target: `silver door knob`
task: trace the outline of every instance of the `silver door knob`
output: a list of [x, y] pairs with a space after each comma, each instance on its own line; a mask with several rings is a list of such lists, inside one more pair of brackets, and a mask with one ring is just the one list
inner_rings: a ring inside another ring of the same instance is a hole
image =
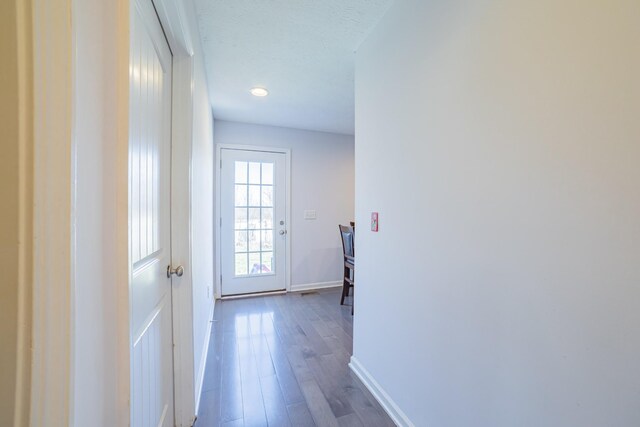
[[288, 232], [285, 230], [280, 230], [279, 233], [280, 235], [284, 235]]
[[169, 279], [172, 275], [176, 275], [178, 277], [182, 277], [184, 273], [184, 267], [180, 265], [174, 269], [171, 269], [171, 265], [167, 266], [167, 276]]

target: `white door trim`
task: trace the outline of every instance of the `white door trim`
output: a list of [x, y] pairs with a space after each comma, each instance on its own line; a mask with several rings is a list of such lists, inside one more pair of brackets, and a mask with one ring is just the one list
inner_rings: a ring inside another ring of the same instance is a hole
[[29, 62], [31, 52], [25, 40], [20, 40], [23, 60], [19, 65], [25, 78], [24, 85], [33, 85], [33, 103], [24, 106], [30, 110], [21, 111], [24, 119], [34, 120], [25, 124], [33, 127], [33, 158], [23, 159], [30, 164], [22, 165], [33, 171], [33, 194], [22, 194], [26, 197], [32, 196], [33, 200], [24, 200], [25, 207], [33, 206], [33, 230], [28, 224], [23, 232], [32, 233], [29, 237], [33, 242], [33, 248], [27, 243], [26, 250], [33, 249], [33, 277], [26, 270], [21, 288], [21, 308], [23, 327], [30, 330], [19, 330], [25, 339], [26, 348], [19, 349], [26, 365], [18, 373], [18, 405], [25, 405], [18, 411], [15, 425], [69, 425], [72, 411], [72, 343], [73, 291], [75, 284], [73, 272], [74, 249], [72, 231], [73, 196], [72, 189], [72, 158], [75, 145], [72, 139], [72, 102], [74, 86], [72, 82], [72, 33], [71, 24], [72, 0], [33, 2], [33, 17], [26, 10], [29, 4], [17, 2], [21, 7], [18, 24], [23, 36], [33, 36], [33, 62]]
[[220, 299], [222, 294], [221, 285], [221, 234], [220, 230], [221, 218], [221, 153], [223, 149], [237, 150], [242, 151], [252, 151], [278, 153], [285, 154], [285, 175], [286, 185], [285, 198], [287, 206], [285, 212], [285, 223], [287, 224], [286, 245], [286, 251], [285, 258], [286, 262], [285, 275], [285, 284], [287, 293], [291, 290], [291, 234], [296, 231], [291, 229], [291, 149], [272, 147], [247, 145], [225, 144], [220, 143], [216, 145], [215, 208], [215, 239], [216, 257], [215, 298]]
[[[24, 7], [31, 6], [33, 27], [34, 133], [33, 159], [34, 169], [33, 197], [34, 215], [33, 311], [32, 362], [29, 425], [76, 425], [74, 417], [80, 406], [77, 402], [84, 390], [75, 390], [78, 361], [74, 359], [78, 345], [90, 346], [86, 342], [78, 343], [77, 285], [87, 285], [79, 281], [78, 253], [84, 249], [77, 246], [77, 238], [84, 233], [101, 233], [104, 240], [95, 252], [100, 258], [83, 271], [103, 271], [96, 287], [108, 281], [109, 289], [103, 288], [100, 302], [106, 314], [100, 321], [109, 322], [112, 334], [105, 347], [103, 372], [109, 372], [110, 382], [102, 385], [103, 396], [98, 405], [115, 425], [126, 425], [129, 419], [128, 412], [129, 386], [128, 355], [127, 208], [128, 79], [128, 11], [126, 0], [117, 0], [90, 14], [81, 15], [77, 11], [88, 3], [77, 0], [55, 0], [46, 2], [24, 2]], [[108, 155], [101, 159], [100, 168], [92, 171], [90, 179], [101, 180], [103, 176], [111, 177], [97, 198], [98, 204], [105, 202], [102, 211], [103, 231], [78, 225], [79, 187], [78, 183], [79, 165], [104, 147], [106, 140], [109, 144]], [[92, 86], [79, 84], [88, 80], [86, 63], [95, 58], [111, 60]], [[98, 104], [102, 114], [90, 116], [96, 123], [90, 130], [76, 119], [80, 110], [94, 111]], [[100, 40], [102, 50], [78, 53], [78, 39], [88, 37], [91, 41]], [[92, 19], [103, 24], [90, 34], [83, 33]], [[96, 97], [81, 97], [90, 91]], [[95, 150], [88, 154], [88, 143]]]

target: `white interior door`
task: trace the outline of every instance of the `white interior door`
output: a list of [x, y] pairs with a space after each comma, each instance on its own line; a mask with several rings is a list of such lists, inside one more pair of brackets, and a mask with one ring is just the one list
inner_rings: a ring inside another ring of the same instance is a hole
[[221, 149], [221, 256], [222, 278], [221, 287], [223, 296], [280, 290], [286, 290], [286, 254], [287, 250], [286, 197], [286, 154], [282, 153], [229, 149]]
[[131, 312], [131, 422], [132, 426], [174, 426], [171, 278], [167, 277], [167, 267], [171, 262], [170, 217], [171, 87], [172, 56], [151, 0], [136, 0], [132, 2], [131, 19], [130, 72], [130, 133], [129, 152], [130, 232]]

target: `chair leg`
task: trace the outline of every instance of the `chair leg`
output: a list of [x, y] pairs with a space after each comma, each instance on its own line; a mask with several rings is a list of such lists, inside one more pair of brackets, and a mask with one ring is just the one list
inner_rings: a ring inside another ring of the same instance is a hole
[[353, 289], [352, 294], [352, 308], [351, 312], [352, 316], [354, 314], [355, 296], [355, 285], [353, 284], [355, 281], [355, 271], [350, 271], [350, 278], [352, 282], [352, 284], [350, 287]]
[[354, 314], [354, 309], [355, 293], [355, 287], [353, 287], [352, 305], [352, 308], [351, 313], [353, 317]]
[[345, 279], [343, 282], [343, 286], [341, 300], [341, 305], [344, 305], [344, 300], [347, 295], [348, 295], [349, 285]]

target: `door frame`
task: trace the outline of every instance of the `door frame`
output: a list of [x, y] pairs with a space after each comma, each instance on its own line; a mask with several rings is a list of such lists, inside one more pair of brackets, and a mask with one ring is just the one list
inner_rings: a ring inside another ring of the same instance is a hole
[[285, 241], [285, 288], [286, 292], [290, 292], [291, 288], [291, 235], [292, 231], [291, 224], [291, 150], [286, 148], [281, 148], [264, 146], [229, 144], [220, 143], [216, 145], [216, 167], [215, 182], [214, 186], [216, 190], [215, 199], [215, 243], [216, 257], [215, 298], [219, 300], [222, 296], [221, 286], [222, 268], [221, 233], [221, 173], [222, 159], [221, 154], [223, 149], [227, 149], [241, 151], [252, 151], [285, 154], [285, 201], [286, 205], [285, 214], [285, 222], [287, 225], [287, 231]]

